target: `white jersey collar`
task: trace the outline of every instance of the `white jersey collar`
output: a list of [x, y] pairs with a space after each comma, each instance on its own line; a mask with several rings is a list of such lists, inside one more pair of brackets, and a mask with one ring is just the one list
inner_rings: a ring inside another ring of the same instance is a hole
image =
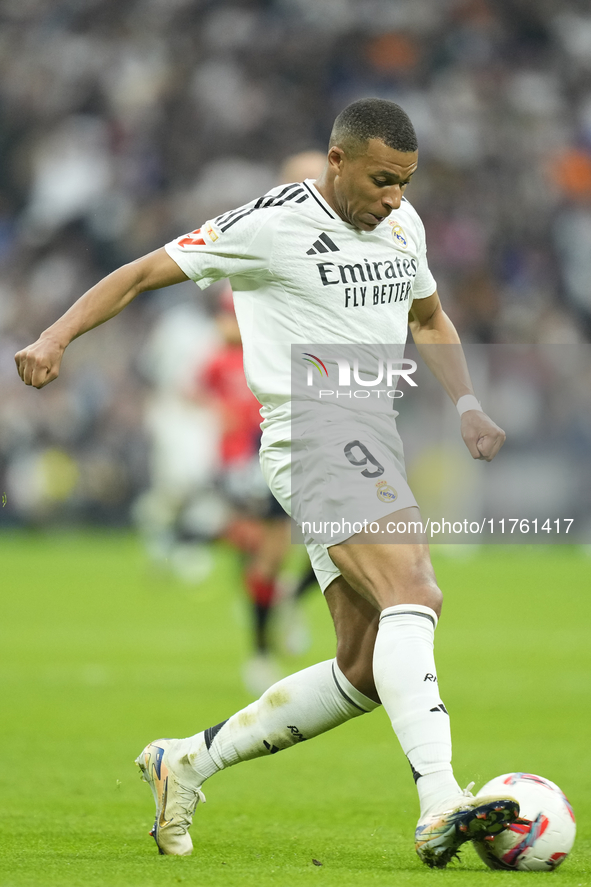
[[338, 220], [339, 218], [334, 211], [320, 193], [315, 184], [315, 179], [306, 179], [302, 184], [320, 207], [331, 219]]

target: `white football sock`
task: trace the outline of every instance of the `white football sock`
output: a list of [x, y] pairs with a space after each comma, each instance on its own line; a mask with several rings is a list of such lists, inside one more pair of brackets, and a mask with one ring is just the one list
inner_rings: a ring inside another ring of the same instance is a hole
[[451, 769], [451, 738], [448, 712], [440, 699], [433, 652], [434, 630], [438, 620], [435, 612], [427, 606], [410, 604], [389, 607], [382, 611], [374, 652], [374, 678], [377, 690], [404, 752], [410, 763], [417, 786], [422, 815], [430, 808], [461, 792]]
[[218, 771], [241, 761], [272, 754], [318, 735], [364, 713], [374, 710], [379, 705], [356, 689], [341, 672], [335, 660], [329, 660], [317, 664], [281, 680], [268, 689], [261, 698], [223, 722], [183, 741], [182, 753], [188, 755], [188, 761], [201, 782]]

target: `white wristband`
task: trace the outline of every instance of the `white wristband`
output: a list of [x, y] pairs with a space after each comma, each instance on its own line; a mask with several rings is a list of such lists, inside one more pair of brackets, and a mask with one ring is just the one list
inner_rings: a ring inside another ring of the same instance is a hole
[[459, 398], [456, 404], [457, 411], [460, 416], [464, 413], [470, 410], [475, 410], [483, 412], [481, 405], [475, 396], [467, 393]]

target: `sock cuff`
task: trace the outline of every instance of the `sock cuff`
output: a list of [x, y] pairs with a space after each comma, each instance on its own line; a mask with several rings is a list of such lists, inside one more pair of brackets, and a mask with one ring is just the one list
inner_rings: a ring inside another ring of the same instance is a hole
[[378, 702], [376, 702], [368, 697], [353, 686], [340, 669], [335, 658], [332, 662], [332, 675], [337, 688], [341, 695], [351, 704], [364, 713], [367, 713], [374, 710], [382, 704]]
[[381, 611], [380, 618], [380, 623], [390, 617], [401, 615], [413, 615], [428, 619], [432, 622], [434, 628], [437, 626], [438, 618], [434, 610], [426, 606], [417, 604], [402, 604], [388, 607]]

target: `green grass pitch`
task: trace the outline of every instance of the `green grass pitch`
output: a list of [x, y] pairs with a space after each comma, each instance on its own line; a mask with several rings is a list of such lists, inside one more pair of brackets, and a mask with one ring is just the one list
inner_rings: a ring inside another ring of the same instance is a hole
[[[236, 558], [226, 547], [217, 548], [215, 574], [198, 588], [150, 572], [138, 542], [127, 534], [32, 535], [6, 532], [0, 542], [0, 682], [1, 776], [0, 885], [137, 887], [189, 885], [243, 887], [447, 885], [471, 887], [550, 879], [566, 885], [591, 885], [591, 685], [590, 681], [591, 561], [584, 551], [567, 548], [486, 548], [463, 560], [432, 552], [446, 603], [437, 635], [438, 668], [443, 697], [452, 716], [455, 774], [463, 784], [515, 770], [535, 771], [557, 782], [569, 796], [578, 819], [578, 842], [563, 867], [550, 875], [487, 871], [470, 846], [446, 871], [425, 870], [415, 855], [412, 841], [418, 805], [409, 769], [382, 709], [281, 754], [229, 768], [206, 784], [207, 805], [198, 809], [192, 832], [196, 850], [191, 858], [159, 857], [148, 832], [154, 815], [151, 793], [138, 778], [133, 760], [147, 741], [162, 736], [188, 735], [223, 719], [248, 702], [238, 674], [247, 651]], [[313, 647], [304, 657], [284, 662], [287, 671], [333, 656], [333, 634], [321, 595], [310, 595], [305, 605], [313, 625]]]

